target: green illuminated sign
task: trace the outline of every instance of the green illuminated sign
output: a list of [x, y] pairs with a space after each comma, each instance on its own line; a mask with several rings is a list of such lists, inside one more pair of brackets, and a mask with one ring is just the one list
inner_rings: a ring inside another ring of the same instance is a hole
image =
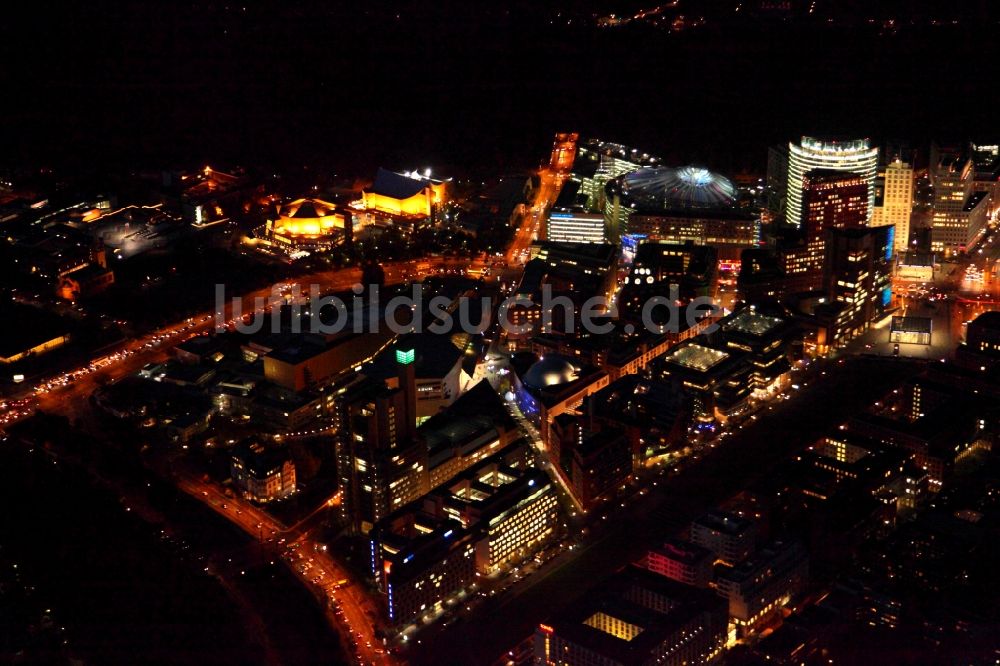
[[398, 349], [395, 351], [396, 359], [397, 363], [402, 364], [408, 364], [413, 363], [415, 356], [415, 352], [413, 349], [407, 350], [402, 350]]

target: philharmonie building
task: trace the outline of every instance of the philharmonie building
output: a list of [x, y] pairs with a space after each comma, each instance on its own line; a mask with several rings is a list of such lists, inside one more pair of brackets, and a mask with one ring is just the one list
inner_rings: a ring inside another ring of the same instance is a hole
[[351, 241], [353, 234], [353, 217], [351, 212], [345, 208], [319, 199], [302, 198], [282, 205], [273, 219], [268, 219], [265, 229], [265, 239], [272, 247], [294, 258], [308, 255], [313, 252], [329, 250], [336, 245]]
[[606, 228], [612, 241], [621, 242], [626, 249], [644, 241], [660, 241], [674, 243], [692, 242], [696, 244], [713, 246], [718, 250], [720, 259], [738, 259], [742, 249], [758, 245], [760, 237], [760, 219], [750, 210], [737, 206], [738, 193], [735, 185], [726, 177], [704, 168], [693, 166], [676, 167], [644, 167], [610, 180], [605, 187], [604, 215]]

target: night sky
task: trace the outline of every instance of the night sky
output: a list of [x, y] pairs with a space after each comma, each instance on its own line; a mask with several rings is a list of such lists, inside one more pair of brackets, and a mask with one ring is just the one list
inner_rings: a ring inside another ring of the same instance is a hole
[[929, 16], [882, 7], [902, 25], [894, 33], [845, 11], [832, 25], [808, 15], [785, 22], [749, 17], [737, 20], [728, 2], [702, 3], [711, 20], [702, 28], [674, 33], [644, 25], [612, 30], [596, 28], [591, 14], [606, 14], [630, 3], [565, 3], [572, 12], [520, 2], [503, 9], [471, 2], [259, 3], [150, 3], [97, 1], [73, 5], [34, 3], [0, 27], [4, 100], [0, 113], [0, 158], [9, 165], [70, 163], [76, 168], [185, 166], [208, 161], [281, 167], [305, 164], [365, 174], [379, 164], [402, 168], [434, 164], [462, 171], [533, 166], [545, 155], [553, 131], [573, 130], [626, 143], [679, 161], [700, 161], [725, 170], [763, 169], [766, 145], [804, 133], [861, 133], [877, 140], [906, 138], [921, 146], [934, 137], [989, 139], [998, 95], [997, 13], [982, 3], [962, 3], [957, 24], [931, 26]]

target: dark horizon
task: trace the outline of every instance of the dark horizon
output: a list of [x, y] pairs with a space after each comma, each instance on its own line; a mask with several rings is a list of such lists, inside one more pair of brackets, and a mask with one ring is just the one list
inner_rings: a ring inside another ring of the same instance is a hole
[[533, 168], [544, 158], [554, 131], [574, 131], [636, 146], [676, 163], [702, 163], [727, 172], [762, 171], [768, 145], [813, 133], [869, 136], [877, 143], [904, 138], [921, 150], [933, 139], [991, 139], [998, 92], [988, 83], [999, 78], [996, 42], [988, 40], [997, 23], [978, 19], [985, 8], [973, 8], [958, 25], [931, 25], [920, 16], [895, 31], [857, 19], [831, 25], [804, 16], [783, 21], [725, 19], [673, 34], [644, 24], [604, 30], [576, 15], [569, 25], [550, 25], [554, 11], [521, 7], [482, 14], [459, 3], [402, 3], [398, 22], [388, 7], [332, 8], [322, 5], [213, 8], [95, 3], [45, 12], [5, 29], [4, 61], [19, 64], [5, 73], [8, 102], [0, 113], [0, 146], [6, 165], [62, 166], [77, 170], [144, 169], [212, 163], [291, 168], [305, 166], [364, 176], [380, 165], [409, 169], [437, 165], [446, 172], [475, 175], [487, 163], [491, 171]]

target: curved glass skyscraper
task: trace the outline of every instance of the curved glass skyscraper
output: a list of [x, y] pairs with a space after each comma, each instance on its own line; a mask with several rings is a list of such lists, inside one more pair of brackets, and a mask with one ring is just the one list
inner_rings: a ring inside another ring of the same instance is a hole
[[868, 188], [868, 204], [867, 219], [870, 223], [874, 202], [874, 183], [877, 173], [878, 149], [872, 148], [868, 139], [860, 139], [843, 141], [829, 140], [822, 140], [810, 137], [803, 137], [800, 145], [789, 143], [786, 219], [789, 224], [801, 227], [802, 219], [802, 204], [803, 178], [810, 170], [819, 169], [843, 171], [859, 174], [866, 180]]

